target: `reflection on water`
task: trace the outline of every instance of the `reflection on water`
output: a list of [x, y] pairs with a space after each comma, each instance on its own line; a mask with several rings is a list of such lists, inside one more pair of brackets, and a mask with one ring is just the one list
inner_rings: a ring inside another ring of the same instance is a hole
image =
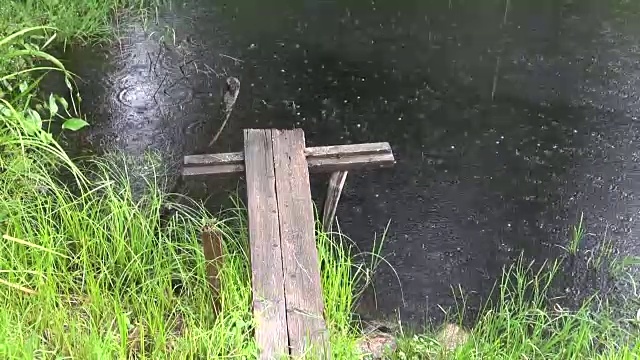
[[[118, 148], [134, 154], [157, 148], [174, 166], [185, 154], [204, 151], [240, 151], [242, 127], [297, 127], [305, 129], [309, 145], [378, 141], [390, 141], [398, 162], [394, 169], [350, 174], [337, 214], [342, 228], [364, 250], [370, 250], [373, 238], [391, 221], [383, 256], [394, 268], [382, 266], [376, 281], [377, 298], [367, 294], [360, 309], [383, 317], [398, 308], [405, 323], [442, 319], [442, 309], [456, 306], [451, 287], [461, 287], [468, 298], [468, 315], [473, 315], [480, 301], [489, 293], [502, 268], [523, 250], [528, 257], [543, 259], [560, 254], [571, 226], [583, 211], [590, 230], [585, 245], [597, 249], [605, 232], [622, 254], [640, 254], [637, 233], [639, 157], [636, 120], [640, 112], [637, 93], [640, 22], [635, 5], [593, 0], [577, 2], [539, 1], [512, 1], [507, 9], [504, 1], [365, 2], [312, 0], [264, 2], [241, 0], [217, 5], [202, 0], [172, 6], [150, 30], [132, 26], [110, 50], [78, 49], [68, 57], [74, 71], [84, 78], [85, 109], [95, 121], [87, 137], [95, 149]], [[215, 149], [206, 149], [207, 142], [220, 125], [215, 117], [225, 76], [234, 75], [244, 84], [230, 122]], [[600, 276], [578, 271], [559, 286], [559, 294], [575, 301], [595, 288], [610, 290], [613, 283]], [[233, 190], [235, 182], [189, 183], [191, 193], [201, 197]], [[314, 179], [315, 195], [322, 197], [321, 176]], [[212, 197], [211, 206], [219, 205], [220, 197]]]

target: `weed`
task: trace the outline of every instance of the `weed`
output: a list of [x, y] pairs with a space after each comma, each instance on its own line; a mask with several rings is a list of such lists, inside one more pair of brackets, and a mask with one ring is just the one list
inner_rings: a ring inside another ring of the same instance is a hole
[[581, 213], [580, 219], [577, 225], [573, 226], [568, 251], [572, 255], [576, 255], [578, 251], [585, 234], [585, 229], [583, 225], [583, 213]]

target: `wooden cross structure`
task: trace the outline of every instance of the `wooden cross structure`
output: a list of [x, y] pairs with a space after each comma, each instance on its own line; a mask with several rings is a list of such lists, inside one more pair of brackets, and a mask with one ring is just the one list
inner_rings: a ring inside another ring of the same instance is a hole
[[[315, 224], [308, 172], [332, 172], [323, 214], [323, 227], [330, 227], [348, 170], [390, 167], [396, 162], [388, 142], [315, 147], [306, 148], [303, 130], [245, 129], [244, 134], [244, 152], [195, 155], [184, 156], [183, 176], [206, 176], [244, 173], [246, 177], [250, 256], [252, 273], [253, 309], [255, 320], [255, 336], [261, 359], [273, 359], [281, 355], [302, 356], [311, 347], [328, 358], [328, 335], [326, 329], [319, 262], [315, 239]], [[205, 253], [208, 261], [217, 261], [208, 257], [220, 253], [220, 245], [214, 246], [218, 251], [206, 250], [212, 246], [205, 243]], [[215, 276], [216, 271], [210, 271], [209, 276]]]

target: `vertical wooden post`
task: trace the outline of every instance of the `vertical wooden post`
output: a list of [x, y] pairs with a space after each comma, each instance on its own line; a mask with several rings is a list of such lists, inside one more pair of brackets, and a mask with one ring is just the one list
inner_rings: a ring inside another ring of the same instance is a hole
[[348, 171], [338, 171], [331, 174], [324, 205], [322, 223], [322, 228], [323, 232], [329, 232], [331, 229], [338, 203], [347, 177]]
[[219, 272], [222, 267], [223, 260], [222, 237], [219, 231], [208, 225], [203, 226], [201, 238], [206, 262], [205, 269], [206, 267], [207, 278], [211, 289], [213, 306], [215, 316], [217, 316], [221, 310], [220, 297], [221, 285], [219, 276]]

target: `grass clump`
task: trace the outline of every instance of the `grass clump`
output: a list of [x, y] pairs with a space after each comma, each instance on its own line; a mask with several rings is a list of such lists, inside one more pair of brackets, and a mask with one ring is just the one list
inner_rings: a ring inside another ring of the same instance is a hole
[[84, 43], [89, 42], [101, 42], [112, 38], [114, 31], [114, 23], [125, 15], [143, 18], [147, 16], [150, 7], [158, 4], [161, 0], [23, 0], [21, 1], [4, 1], [0, 9], [0, 37], [5, 36], [25, 28], [44, 26], [57, 28], [59, 34], [64, 42], [68, 41]]
[[[70, 85], [71, 76], [58, 61], [42, 50], [52, 39], [43, 36], [42, 27], [23, 30], [0, 41], [2, 64], [0, 76], [3, 92], [0, 101], [0, 299], [0, 358], [13, 359], [60, 356], [72, 358], [182, 358], [223, 355], [249, 357], [255, 352], [249, 332], [251, 328], [247, 263], [233, 217], [227, 223], [213, 222], [225, 236], [228, 255], [222, 272], [224, 279], [222, 294], [225, 311], [216, 319], [212, 318], [210, 293], [204, 280], [204, 260], [198, 239], [200, 227], [212, 217], [194, 202], [187, 206], [172, 201], [159, 182], [160, 176], [147, 176], [144, 193], [132, 191], [132, 175], [126, 161], [116, 158], [92, 159], [83, 171], [67, 156], [49, 129], [57, 123], [61, 128], [77, 129], [78, 118], [69, 125], [68, 104], [60, 97], [50, 96], [48, 101], [36, 100], [38, 81], [46, 71], [60, 71]], [[160, 211], [168, 206], [174, 209], [172, 216], [163, 221]], [[71, 182], [59, 181], [65, 175]]]
[[498, 291], [498, 298], [494, 304], [489, 304], [465, 339], [455, 344], [448, 344], [432, 333], [417, 335], [403, 340], [394, 358], [399, 359], [599, 359], [637, 359], [640, 355], [640, 333], [637, 326], [626, 327], [619, 321], [615, 321], [604, 303], [595, 297], [586, 302], [577, 310], [567, 310], [548, 298], [548, 293], [554, 279], [562, 267], [558, 260], [534, 270], [533, 263], [526, 265], [521, 257], [518, 262], [505, 269]]
[[[251, 328], [250, 297], [246, 259], [237, 249], [241, 247], [232, 228], [222, 223], [214, 223], [225, 235], [228, 255], [222, 270], [223, 284], [221, 295], [226, 308], [217, 320], [212, 317], [210, 293], [205, 281], [204, 260], [198, 239], [200, 226], [210, 218], [204, 209], [172, 203], [159, 189], [156, 183], [150, 181], [144, 194], [136, 197], [131, 190], [128, 169], [116, 174], [111, 162], [95, 161], [90, 190], [76, 196], [55, 180], [41, 177], [46, 190], [36, 196], [18, 198], [5, 189], [0, 196], [0, 205], [5, 217], [2, 228], [5, 237], [24, 240], [4, 242], [0, 266], [4, 273], [4, 280], [29, 290], [29, 296], [12, 287], [0, 287], [0, 299], [5, 305], [0, 311], [3, 331], [0, 335], [0, 344], [10, 345], [0, 351], [4, 358], [26, 358], [35, 351], [75, 358], [126, 358], [135, 354], [148, 358], [171, 358], [175, 355], [206, 356], [218, 355], [249, 356], [252, 350], [251, 337], [247, 335]], [[173, 215], [163, 223], [160, 217], [161, 208], [168, 205], [175, 209]]]

